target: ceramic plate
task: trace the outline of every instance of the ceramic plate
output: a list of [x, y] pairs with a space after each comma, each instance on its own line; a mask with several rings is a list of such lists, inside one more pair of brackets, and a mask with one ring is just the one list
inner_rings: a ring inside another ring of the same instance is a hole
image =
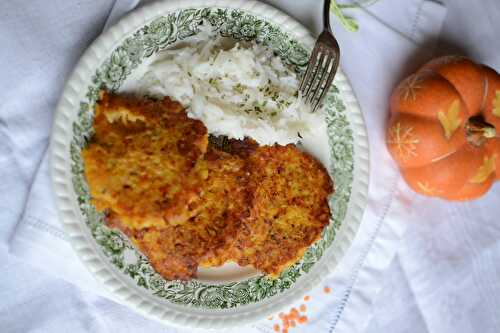
[[147, 316], [164, 322], [193, 327], [218, 328], [248, 323], [273, 313], [301, 296], [336, 267], [353, 240], [365, 207], [368, 183], [368, 146], [363, 119], [350, 85], [340, 70], [325, 101], [326, 123], [324, 136], [328, 154], [327, 167], [334, 180], [336, 192], [330, 199], [332, 217], [320, 240], [309, 248], [301, 261], [274, 280], [233, 267], [219, 269], [215, 272], [204, 272], [199, 279], [186, 282], [166, 281], [154, 271], [146, 258], [140, 254], [122, 234], [106, 227], [103, 222], [103, 215], [96, 212], [90, 201], [88, 186], [84, 178], [81, 151], [91, 136], [94, 106], [102, 87], [118, 91], [142, 64], [153, 58], [158, 52], [198, 34], [200, 25], [209, 25], [214, 33], [238, 40], [253, 41], [269, 47], [287, 64], [300, 73], [304, 70], [314, 41], [305, 28], [285, 14], [267, 5], [253, 1], [208, 0], [158, 2], [134, 11], [97, 39], [86, 52], [76, 67], [64, 90], [57, 109], [51, 141], [51, 168], [53, 184], [61, 220], [75, 250], [83, 262], [98, 280], [106, 286], [116, 299]]

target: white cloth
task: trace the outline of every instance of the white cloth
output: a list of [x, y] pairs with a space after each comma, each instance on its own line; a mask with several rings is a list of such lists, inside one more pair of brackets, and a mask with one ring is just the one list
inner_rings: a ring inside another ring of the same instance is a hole
[[[17, 259], [10, 259], [1, 271], [15, 274], [16, 279], [6, 279], [2, 293], [6, 306], [0, 308], [0, 322], [7, 322], [7, 332], [23, 332], [30, 329], [50, 332], [71, 330], [103, 332], [116, 329], [160, 331], [165, 328], [143, 319], [120, 306], [95, 296], [93, 292], [105, 294], [94, 282], [73, 253], [57, 220], [50, 191], [46, 161], [37, 166], [44, 153], [53, 110], [66, 76], [85, 46], [96, 36], [111, 8], [109, 2], [78, 2], [59, 0], [47, 5], [17, 2], [17, 4], [0, 3], [0, 26], [7, 34], [1, 33], [0, 39], [11, 51], [0, 56], [1, 75], [0, 84], [3, 103], [0, 107], [0, 174], [3, 180], [0, 201], [2, 225], [1, 234], [6, 241], [10, 234], [10, 249]], [[392, 259], [406, 219], [416, 219], [415, 203], [421, 200], [406, 189], [384, 147], [383, 133], [387, 108], [387, 97], [395, 83], [413, 66], [432, 55], [434, 42], [440, 31], [445, 12], [442, 6], [428, 0], [383, 0], [367, 10], [352, 11], [360, 25], [360, 32], [353, 34], [335, 24], [334, 28], [342, 49], [342, 67], [350, 79], [359, 98], [368, 125], [372, 163], [369, 205], [355, 243], [338, 269], [325, 283], [333, 288], [331, 295], [324, 295], [321, 285], [313, 293], [308, 312], [310, 324], [299, 327], [296, 331], [362, 332], [371, 314], [371, 304], [381, 285], [381, 274]], [[319, 15], [321, 4], [316, 1], [276, 1], [268, 1], [287, 11], [317, 31]], [[116, 16], [134, 6], [133, 1], [119, 0], [111, 13]], [[244, 330], [270, 332], [274, 321], [262, 321]], [[50, 279], [51, 274], [89, 291], [81, 291], [60, 280]], [[24, 267], [21, 263], [28, 263], [41, 268], [44, 272]], [[48, 300], [41, 311], [35, 310], [48, 295]], [[63, 319], [74, 319], [77, 324], [61, 323]], [[20, 303], [25, 304], [21, 311], [13, 310]], [[32, 321], [21, 320], [26, 316], [35, 317]], [[37, 298], [30, 300], [29, 289]], [[39, 293], [37, 288], [44, 288], [45, 293]], [[177, 331], [167, 327], [168, 332]], [[10, 230], [17, 223], [15, 231]]]
[[[397, 255], [384, 275], [383, 287], [374, 303], [374, 316], [366, 333], [376, 333], [385, 331], [398, 332], [500, 332], [500, 318], [497, 313], [500, 306], [500, 227], [499, 220], [500, 184], [496, 183], [486, 196], [477, 201], [465, 203], [450, 203], [417, 196], [412, 202], [413, 209], [419, 212], [418, 218], [407, 220], [408, 229], [400, 244]], [[445, 0], [447, 14], [438, 48], [438, 54], [465, 54], [479, 62], [487, 64], [500, 72], [500, 39], [498, 35], [500, 28], [500, 2], [496, 0], [485, 0], [473, 4], [469, 1]]]

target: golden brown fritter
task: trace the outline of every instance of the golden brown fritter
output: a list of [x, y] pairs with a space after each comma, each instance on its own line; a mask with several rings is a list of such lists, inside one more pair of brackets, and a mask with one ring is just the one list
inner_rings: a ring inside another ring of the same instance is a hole
[[163, 228], [157, 228], [153, 227], [134, 232], [128, 235], [137, 247], [149, 260], [154, 269], [167, 280], [187, 280], [195, 276], [197, 270], [199, 257], [204, 253], [203, 241], [190, 222], [188, 226], [171, 226]]
[[[250, 174], [247, 169], [247, 165], [246, 160], [236, 155], [232, 155], [210, 147], [205, 158], [209, 167], [209, 176], [203, 187], [202, 194], [199, 198], [191, 207], [192, 211], [198, 212], [195, 218], [196, 223], [204, 225], [210, 225], [212, 232], [212, 236], [215, 240], [203, 257], [200, 263], [203, 266], [218, 266], [224, 263], [218, 259], [231, 248], [239, 231], [242, 221], [249, 217], [250, 212], [251, 198], [248, 189], [248, 185]], [[222, 230], [223, 234], [219, 234]]]
[[190, 174], [198, 159], [205, 153], [208, 143], [207, 129], [201, 121], [188, 118], [181, 105], [166, 98], [160, 102], [147, 99], [139, 99], [103, 93], [101, 100], [97, 105], [94, 123], [95, 134], [91, 143], [82, 153], [85, 164], [85, 172], [94, 204], [98, 210], [111, 210], [121, 217], [122, 223], [134, 228], [158, 227], [167, 225], [164, 216], [174, 197], [183, 187], [183, 183]]
[[204, 240], [200, 246], [205, 249], [205, 253], [200, 259], [200, 263], [203, 265], [214, 260], [232, 244], [240, 227], [241, 221], [249, 216], [250, 200], [249, 192], [247, 191], [249, 176], [246, 166], [246, 161], [238, 156], [229, 154], [214, 148], [209, 147], [204, 159], [199, 161], [194, 172], [200, 172], [206, 174], [206, 178], [200, 181], [201, 177], [193, 177], [186, 190], [200, 194], [189, 201], [181, 199], [182, 193], [177, 200], [180, 211], [187, 215], [181, 218], [187, 220], [202, 231], [197, 231]]
[[318, 239], [330, 216], [327, 197], [332, 191], [331, 181], [325, 169], [313, 158], [292, 145], [259, 147], [252, 139], [239, 140], [211, 137], [209, 142], [206, 128], [201, 121], [188, 118], [181, 105], [168, 99], [156, 101], [103, 93], [97, 106], [94, 122], [95, 135], [87, 148], [82, 151], [85, 164], [85, 173], [94, 205], [100, 211], [106, 211], [108, 225], [124, 232], [164, 278], [185, 280], [196, 276], [198, 266], [212, 267], [221, 265], [228, 261], [234, 261], [244, 266], [250, 265], [274, 277], [300, 258], [308, 246]]
[[189, 201], [183, 200], [181, 191], [176, 199], [178, 206], [169, 214], [175, 216], [177, 210], [182, 214], [181, 223], [170, 224], [160, 227], [155, 227], [139, 230], [128, 228], [115, 218], [109, 217], [109, 225], [119, 228], [132, 239], [137, 246], [149, 259], [154, 268], [163, 276], [168, 279], [188, 279], [194, 277], [199, 263], [210, 262], [220, 257], [233, 242], [239, 229], [241, 221], [249, 215], [249, 201], [247, 189], [248, 175], [245, 162], [242, 158], [209, 148], [203, 159], [199, 160], [193, 171], [207, 175], [202, 179], [193, 177], [186, 190], [192, 193], [199, 193], [195, 198], [191, 197]]
[[325, 168], [311, 156], [300, 151], [294, 145], [282, 146], [260, 146], [250, 156], [248, 160], [251, 175], [249, 185], [249, 190], [252, 196], [252, 205], [250, 217], [244, 221], [240, 229], [235, 245], [227, 255], [229, 259], [235, 259], [242, 266], [251, 265], [257, 269], [275, 277], [288, 267], [300, 259], [307, 248], [320, 237], [322, 231], [329, 222], [330, 214], [327, 198], [333, 191], [331, 180]]

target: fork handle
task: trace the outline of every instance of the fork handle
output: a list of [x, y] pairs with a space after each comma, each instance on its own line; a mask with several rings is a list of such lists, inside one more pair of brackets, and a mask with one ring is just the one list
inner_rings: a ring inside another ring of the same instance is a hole
[[325, 0], [324, 3], [323, 18], [323, 22], [324, 30], [331, 32], [330, 21], [330, 10], [331, 0]]

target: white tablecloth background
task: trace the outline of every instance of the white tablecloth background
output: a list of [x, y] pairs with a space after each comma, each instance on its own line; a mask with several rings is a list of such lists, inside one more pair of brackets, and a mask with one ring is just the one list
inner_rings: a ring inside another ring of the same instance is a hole
[[[102, 29], [114, 1], [68, 1], [60, 0], [43, 3], [3, 1], [0, 5], [0, 67], [1, 71], [0, 90], [0, 163], [7, 161], [14, 151], [22, 157], [14, 160], [16, 167], [1, 169], [0, 273], [0, 322], [5, 332], [107, 332], [112, 330], [176, 332], [174, 328], [165, 328], [91, 292], [84, 291], [33, 266], [8, 253], [6, 245], [16, 239], [15, 226], [21, 217], [32, 180], [45, 149], [50, 117], [33, 117], [33, 109], [52, 110], [68, 74], [74, 65], [81, 51]], [[392, 210], [392, 219], [399, 217], [402, 229], [408, 229], [390, 266], [381, 279], [382, 287], [370, 311], [374, 315], [367, 328], [368, 332], [500, 332], [500, 317], [497, 312], [500, 304], [500, 249], [499, 245], [500, 227], [498, 221], [500, 186], [496, 185], [490, 194], [480, 201], [463, 204], [450, 204], [417, 196], [410, 192], [396, 175], [371, 180], [371, 210], [375, 217], [385, 216], [384, 210]], [[372, 129], [384, 123], [380, 119], [381, 111], [367, 112], [385, 106], [371, 104], [389, 87], [429, 55], [429, 48], [421, 47], [407, 55], [408, 63], [391, 63], [375, 56], [375, 52], [392, 51], [389, 39], [380, 39], [380, 48], [369, 48], [358, 41], [368, 38], [376, 41], [382, 32], [362, 28], [363, 22], [376, 21], [421, 44], [426, 44], [426, 25], [418, 24], [431, 7], [419, 6], [420, 0], [397, 0], [400, 5], [394, 6], [394, 0], [382, 0], [378, 5], [352, 15], [359, 17], [361, 28], [358, 37], [335, 27], [343, 52], [343, 69], [351, 80], [365, 113], [372, 142], [381, 141], [380, 133]], [[472, 3], [466, 0], [444, 1], [447, 11], [438, 51], [443, 54], [450, 51], [464, 53], [500, 70], [500, 1], [484, 0]], [[269, 2], [296, 17], [314, 32], [318, 32], [321, 5], [316, 1], [273, 0]], [[26, 141], [8, 136], [14, 129], [35, 133]], [[376, 147], [371, 156], [375, 169], [379, 158], [386, 162], [380, 147]], [[30, 62], [23, 71], [22, 57], [8, 51], [12, 50], [29, 53]], [[378, 201], [387, 202], [387, 193], [376, 188], [391, 188], [388, 204], [377, 206]], [[23, 34], [9, 28], [20, 22], [24, 25]], [[410, 209], [410, 216], [398, 214], [398, 206]], [[340, 322], [335, 331], [345, 331], [350, 322]], [[369, 282], [361, 274], [357, 286]], [[390, 69], [391, 77], [384, 76], [384, 68], [395, 67]], [[35, 100], [25, 100], [22, 96], [42, 96]], [[375, 75], [381, 79], [380, 85], [373, 85]], [[8, 110], [16, 110], [15, 114], [9, 114]], [[394, 183], [384, 184], [390, 178]], [[402, 47], [400, 52], [410, 52]], [[42, 260], [37, 266], [45, 266]]]

